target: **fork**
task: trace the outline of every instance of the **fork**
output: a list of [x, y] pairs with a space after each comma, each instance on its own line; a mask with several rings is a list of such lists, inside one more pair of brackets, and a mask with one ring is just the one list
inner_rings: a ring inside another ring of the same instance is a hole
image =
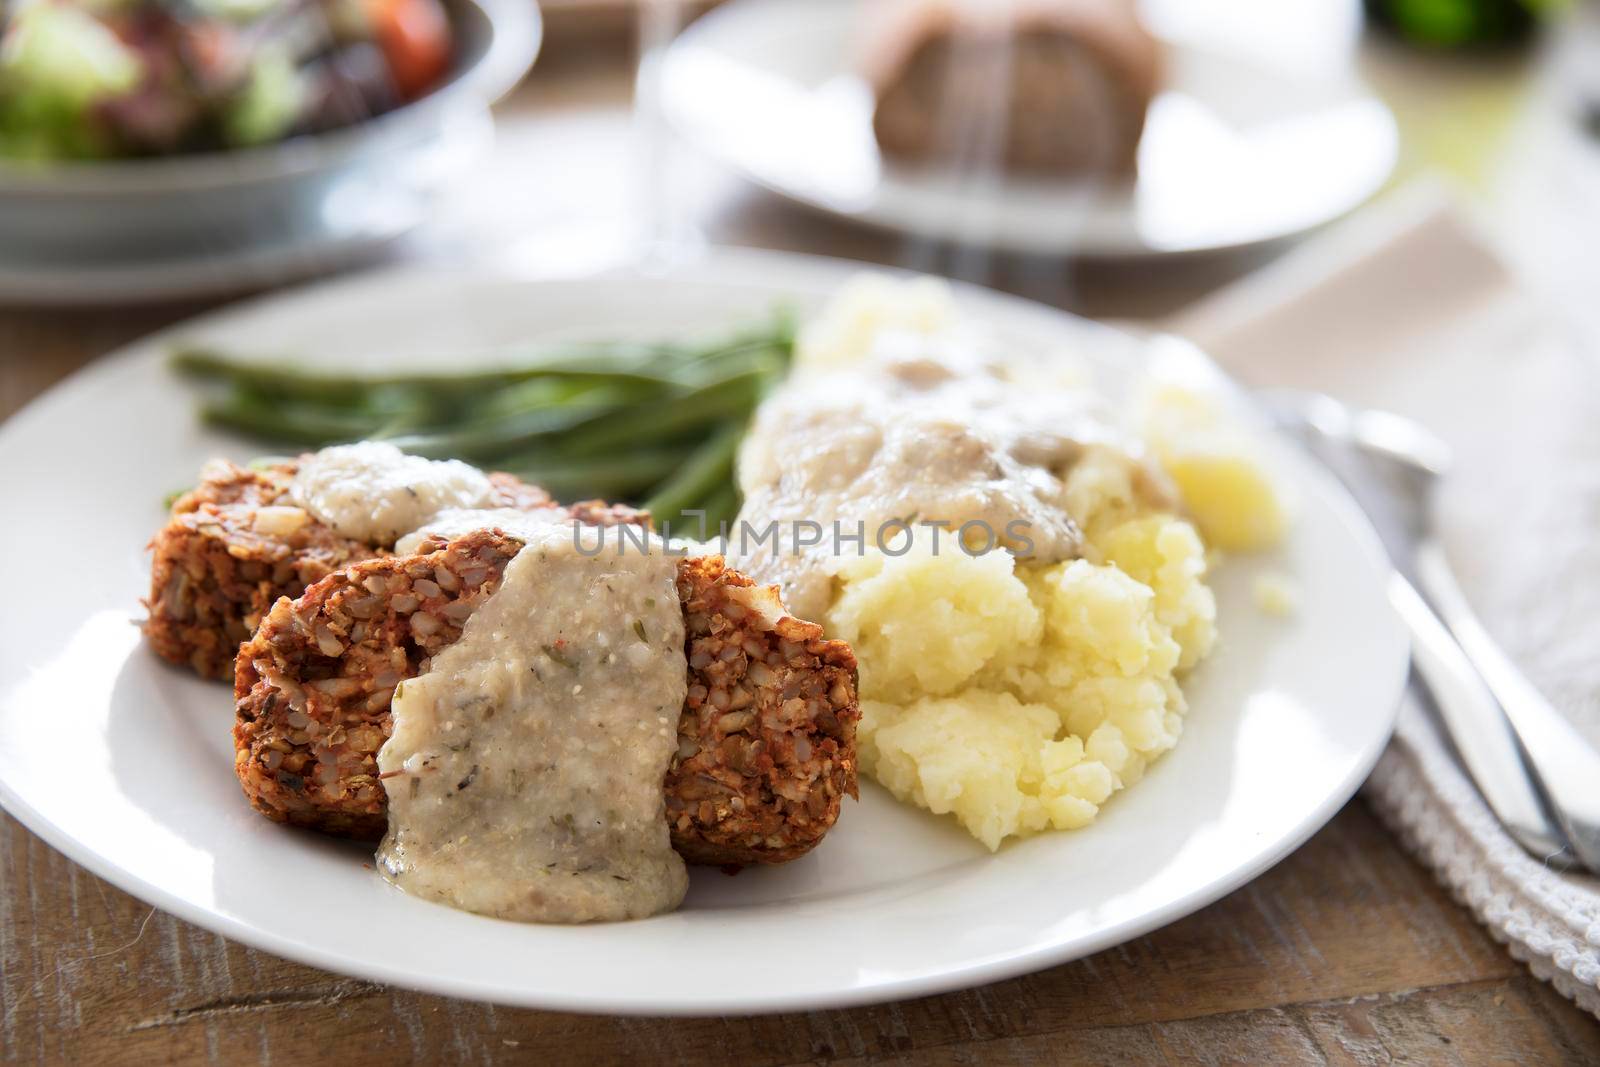
[[1340, 478], [1373, 520], [1396, 569], [1390, 597], [1414, 634], [1414, 669], [1481, 793], [1514, 838], [1535, 857], [1558, 866], [1576, 864], [1600, 874], [1600, 753], [1551, 705], [1492, 638], [1470, 608], [1432, 532], [1431, 498], [1449, 462], [1449, 449], [1419, 425], [1394, 414], [1349, 408], [1333, 398], [1313, 393], [1271, 390], [1257, 394], [1270, 415]]

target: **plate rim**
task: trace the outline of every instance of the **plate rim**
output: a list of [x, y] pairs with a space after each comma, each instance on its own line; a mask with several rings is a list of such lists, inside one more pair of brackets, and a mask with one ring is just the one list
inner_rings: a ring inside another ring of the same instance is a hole
[[[0, 806], [62, 855], [131, 895], [192, 924], [268, 953], [331, 972], [442, 996], [508, 1005], [589, 1014], [673, 1016], [746, 1015], [852, 1007], [903, 1000], [985, 985], [1075, 960], [1126, 942], [1196, 912], [1262, 875], [1323, 828], [1357, 792], [1386, 748], [1400, 708], [1410, 650], [1395, 619], [1390, 683], [1382, 688], [1393, 693], [1393, 703], [1343, 779], [1292, 829], [1245, 863], [1149, 911], [1110, 924], [1078, 939], [1007, 952], [998, 958], [941, 969], [938, 973], [885, 979], [833, 991], [830, 995], [768, 990], [708, 1002], [668, 991], [644, 999], [515, 989], [479, 979], [398, 970], [297, 941], [223, 911], [196, 904], [126, 870], [87, 847], [47, 817], [0, 778]], [[557, 274], [486, 263], [469, 271], [401, 265], [321, 280], [235, 302], [176, 323], [128, 343], [59, 381], [0, 424], [0, 452], [18, 427], [47, 415], [73, 383], [88, 375], [116, 373], [148, 358], [150, 349], [192, 330], [209, 329], [280, 303], [290, 306], [307, 296], [382, 284], [395, 276], [452, 277], [459, 281], [600, 282], [610, 277], [618, 282], [663, 274], [630, 264]], [[916, 271], [868, 265], [840, 258], [740, 248], [713, 248], [679, 266], [707, 273], [746, 264], [778, 271], [798, 268], [841, 280], [849, 273], [867, 268], [905, 277], [922, 276]], [[1384, 555], [1376, 533], [1342, 486], [1307, 461], [1321, 497], [1339, 514], [1363, 555], [1381, 568]], [[1125, 337], [1127, 332], [1017, 295], [962, 282], [951, 282], [958, 293], [1011, 305], [1020, 312], [1062, 318]]]

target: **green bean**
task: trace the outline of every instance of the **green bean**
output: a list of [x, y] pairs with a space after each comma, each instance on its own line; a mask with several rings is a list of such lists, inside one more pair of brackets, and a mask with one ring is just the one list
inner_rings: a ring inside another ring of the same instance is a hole
[[730, 485], [736, 452], [743, 435], [743, 425], [738, 422], [728, 422], [719, 427], [670, 478], [655, 489], [644, 505], [660, 523], [677, 524], [690, 521], [683, 513], [694, 508], [721, 487]]
[[587, 459], [545, 454], [510, 458], [496, 466], [544, 488], [558, 496], [619, 496], [635, 498], [680, 467], [692, 454], [692, 449], [679, 447], [635, 450]]
[[562, 444], [574, 455], [593, 454], [628, 444], [667, 439], [673, 435], [700, 428], [734, 416], [748, 416], [774, 379], [772, 369], [756, 367], [716, 380], [670, 397], [657, 399], [623, 408], [589, 425], [575, 429], [566, 435]]
[[722, 485], [691, 508], [662, 520], [653, 510], [651, 513], [658, 529], [673, 537], [685, 537], [703, 541], [712, 541], [727, 533], [731, 536], [740, 505], [740, 496], [731, 481]]
[[557, 352], [533, 355], [514, 365], [498, 363], [469, 370], [355, 374], [319, 370], [286, 362], [263, 360], [241, 360], [200, 349], [179, 349], [172, 357], [172, 367], [185, 376], [229, 382], [285, 396], [327, 401], [343, 398], [358, 400], [379, 386], [470, 393], [539, 377], [617, 378], [659, 384], [668, 380], [651, 370], [651, 359], [604, 351], [581, 355], [570, 348]]
[[661, 518], [681, 521], [684, 509], [707, 508], [713, 524], [731, 516], [738, 500], [731, 483], [732, 460], [744, 424], [765, 393], [786, 371], [795, 338], [792, 317], [777, 316], [763, 326], [702, 344], [626, 342], [524, 346], [434, 360], [417, 370], [370, 374], [231, 357], [196, 345], [176, 350], [170, 363], [178, 373], [222, 387], [203, 402], [200, 413], [206, 422], [295, 447], [314, 447], [363, 439], [384, 439], [413, 454], [439, 458], [459, 458], [519, 475], [567, 500], [581, 494], [636, 501], [646, 496]]
[[283, 442], [314, 447], [363, 439], [375, 435], [382, 427], [371, 420], [308, 409], [294, 409], [269, 404], [247, 395], [234, 395], [224, 400], [201, 405], [200, 414], [204, 422]]
[[[331, 403], [357, 403], [377, 388], [387, 386], [443, 394], [472, 394], [531, 379], [550, 377], [627, 381], [651, 385], [673, 384], [672, 372], [677, 366], [756, 341], [740, 341], [737, 346], [721, 345], [687, 354], [674, 354], [670, 347], [654, 350], [645, 347], [610, 344], [586, 346], [568, 345], [547, 351], [526, 350], [495, 353], [495, 363], [468, 370], [436, 370], [375, 374], [364, 374], [321, 370], [280, 361], [235, 359], [201, 347], [183, 347], [174, 351], [170, 365], [180, 374], [198, 379], [220, 381], [282, 396]], [[765, 348], [773, 345], [773, 336], [767, 335]]]
[[720, 348], [712, 348], [679, 360], [678, 379], [690, 384], [721, 376], [739, 367], [757, 365], [782, 367], [788, 364], [791, 349], [789, 345], [769, 334], [745, 339]]
[[737, 516], [740, 505], [740, 496], [733, 482], [728, 481], [702, 502], [701, 507], [705, 510], [708, 529], [712, 534], [717, 533], [722, 523], [732, 523]]
[[433, 458], [459, 458], [481, 461], [493, 461], [537, 441], [587, 423], [614, 410], [620, 399], [616, 392], [598, 388], [590, 394], [557, 404], [533, 407], [443, 430], [424, 430], [406, 434], [384, 435], [386, 440], [405, 451]]
[[512, 384], [484, 395], [475, 406], [474, 414], [492, 418], [518, 414], [584, 400], [598, 396], [615, 405], [668, 388], [657, 383], [642, 384], [559, 378], [540, 378]]

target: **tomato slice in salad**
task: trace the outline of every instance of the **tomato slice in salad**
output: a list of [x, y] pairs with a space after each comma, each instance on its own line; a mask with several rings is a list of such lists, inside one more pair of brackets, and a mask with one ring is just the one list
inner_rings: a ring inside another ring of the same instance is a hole
[[384, 55], [399, 92], [407, 99], [414, 99], [433, 87], [448, 71], [451, 59], [451, 32], [447, 16], [439, 0], [364, 0], [373, 35]]

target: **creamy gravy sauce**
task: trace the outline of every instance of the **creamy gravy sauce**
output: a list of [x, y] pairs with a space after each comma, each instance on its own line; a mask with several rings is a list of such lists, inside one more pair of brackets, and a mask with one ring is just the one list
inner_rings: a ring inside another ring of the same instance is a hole
[[[1082, 535], [1066, 506], [1065, 475], [1088, 448], [1110, 447], [1136, 454], [1139, 447], [1118, 430], [1110, 404], [1092, 390], [1023, 380], [1019, 368], [981, 358], [926, 336], [888, 335], [866, 364], [841, 373], [801, 376], [762, 405], [739, 459], [739, 480], [746, 501], [739, 517], [758, 531], [776, 520], [781, 535], [778, 549], [746, 539], [738, 565], [758, 581], [779, 582], [791, 611], [800, 618], [821, 619], [831, 602], [833, 576], [843, 560], [859, 552], [852, 541], [836, 553], [831, 528], [838, 521], [850, 535], [864, 522], [868, 549], [885, 523], [948, 522], [951, 532], [940, 534], [940, 550], [954, 550], [954, 530], [970, 520], [986, 524], [970, 533], [980, 545], [992, 530], [997, 544], [1049, 563], [1080, 554]], [[795, 553], [794, 524], [810, 520], [824, 526], [823, 543]], [[919, 540], [933, 535], [928, 528], [913, 529]], [[888, 528], [889, 544], [893, 547], [898, 528]]]
[[395, 552], [400, 555], [414, 554], [425, 537], [440, 536], [451, 539], [479, 530], [498, 528], [515, 537], [527, 538], [553, 522], [563, 522], [566, 518], [565, 510], [556, 507], [528, 511], [512, 508], [448, 508], [428, 518], [396, 542]]
[[301, 464], [290, 486], [293, 501], [341, 535], [373, 544], [388, 545], [445, 509], [487, 508], [495, 501], [492, 486], [485, 473], [461, 461], [436, 461], [405, 454], [391, 444], [368, 441], [324, 448]]
[[661, 785], [676, 744], [676, 723], [687, 690], [683, 619], [675, 585], [675, 560], [655, 544], [649, 554], [632, 549], [619, 556], [611, 544], [596, 557], [580, 553], [570, 523], [535, 530], [507, 569], [502, 586], [468, 621], [460, 640], [434, 658], [427, 673], [403, 683], [393, 700], [393, 734], [378, 754], [389, 801], [389, 831], [377, 854], [386, 877], [409, 893], [474, 912], [512, 920], [568, 923], [636, 918], [672, 910], [688, 886], [684, 862], [671, 848]]

